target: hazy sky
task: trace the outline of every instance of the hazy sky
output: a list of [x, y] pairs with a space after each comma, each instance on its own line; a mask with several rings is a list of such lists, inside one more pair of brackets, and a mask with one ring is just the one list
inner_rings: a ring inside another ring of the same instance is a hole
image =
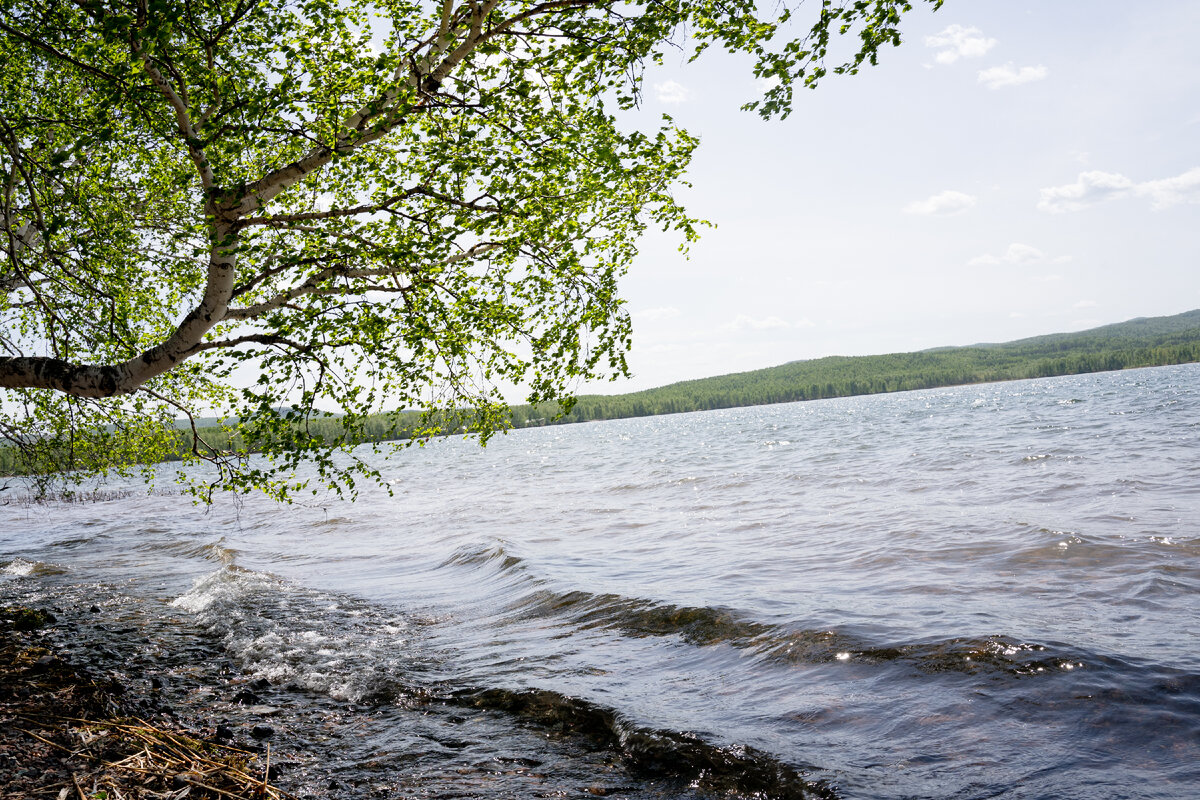
[[857, 355], [996, 341], [1089, 327], [1136, 317], [1173, 314], [1200, 307], [1200, 4], [1195, 0], [949, 0], [936, 15], [920, 8], [905, 21], [906, 43], [881, 55], [880, 65], [853, 77], [829, 77], [816, 91], [801, 91], [790, 119], [769, 122], [737, 109], [759, 91], [747, 64], [717, 52], [690, 66], [683, 54], [649, 75], [642, 119], [647, 124], [665, 111], [703, 140], [689, 175], [695, 187], [678, 193], [693, 214], [716, 222], [684, 261], [666, 236], [650, 236], [623, 287], [635, 321], [634, 380], [586, 388], [601, 391], [625, 391], [834, 354]]

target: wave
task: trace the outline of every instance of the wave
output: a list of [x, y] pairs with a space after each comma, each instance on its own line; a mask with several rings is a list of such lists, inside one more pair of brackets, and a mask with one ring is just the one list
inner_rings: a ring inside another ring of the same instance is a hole
[[750, 746], [714, 744], [695, 734], [638, 726], [613, 709], [551, 690], [462, 687], [437, 679], [421, 681], [431, 662], [414, 653], [414, 634], [422, 621], [389, 613], [353, 598], [309, 590], [269, 574], [228, 566], [197, 580], [191, 590], [172, 601], [172, 607], [191, 613], [198, 624], [219, 639], [228, 655], [243, 671], [272, 683], [312, 691], [352, 704], [417, 708], [437, 705], [500, 712], [555, 733], [584, 740], [592, 747], [614, 751], [635, 772], [684, 782], [696, 789], [740, 797], [790, 798], [835, 798], [832, 788], [805, 775], [812, 767], [795, 767]]
[[64, 574], [67, 570], [61, 566], [41, 561], [33, 561], [19, 557], [16, 557], [7, 562], [0, 570], [0, 574], [17, 577], [43, 576]]
[[509, 572], [523, 568], [524, 558], [508, 553], [503, 543], [499, 542], [491, 545], [483, 546], [468, 546], [460, 547], [441, 563], [440, 567], [468, 566], [466, 567], [488, 566], [494, 568], [499, 572]]
[[[508, 716], [548, 735], [583, 741], [588, 749], [615, 753], [632, 772], [720, 796], [772, 798], [836, 798], [837, 789], [815, 778], [829, 772], [717, 736], [639, 724], [639, 709], [607, 705], [561, 691], [562, 687], [510, 686], [481, 674], [455, 677], [462, 653], [432, 653], [423, 626], [437, 622], [391, 611], [352, 597], [308, 589], [269, 574], [227, 566], [201, 578], [173, 603], [219, 639], [229, 657], [245, 672], [276, 685], [315, 692], [342, 702], [381, 709], [474, 709]], [[1122, 660], [1059, 643], [1023, 641], [1003, 634], [891, 643], [868, 631], [791, 627], [759, 621], [736, 609], [673, 605], [610, 594], [535, 589], [507, 606], [496, 625], [536, 617], [579, 630], [611, 630], [625, 637], [674, 637], [696, 647], [725, 646], [746, 650], [767, 663], [786, 665], [892, 665], [916, 675], [960, 674], [1003, 704], [1018, 703], [1010, 713], [1019, 713], [1033, 696], [1039, 704], [1070, 704], [1069, 716], [1150, 737], [1171, 723], [1184, 738], [1195, 733], [1194, 714], [1200, 712], [1200, 675], [1135, 660]], [[524, 572], [523, 562], [500, 546], [457, 553], [453, 562]], [[1062, 684], [1045, 680], [1068, 673], [1074, 676]], [[1040, 689], [1020, 685], [1031, 678]], [[905, 681], [903, 673], [887, 679]]]
[[213, 542], [201, 543], [185, 540], [158, 540], [139, 543], [137, 547], [143, 550], [168, 553], [174, 556], [212, 561], [226, 565], [233, 565], [238, 554], [237, 550], [229, 547], [223, 536]]
[[923, 672], [1001, 672], [1019, 677], [1079, 669], [1102, 658], [1065, 646], [1022, 641], [1006, 635], [955, 638], [933, 641], [881, 643], [864, 634], [820, 628], [807, 629], [764, 623], [730, 608], [678, 606], [611, 594], [594, 594], [584, 591], [556, 592], [539, 589], [510, 604], [506, 609], [520, 618], [557, 617], [581, 629], [609, 629], [631, 637], [675, 637], [694, 646], [725, 645], [754, 652], [765, 660], [786, 665], [808, 665], [837, 662], [875, 663], [896, 662], [909, 664]]
[[1070, 672], [1107, 663], [1105, 657], [1067, 644], [1027, 641], [1001, 633], [904, 642], [880, 641], [877, 635], [859, 631], [763, 622], [738, 609], [716, 606], [684, 606], [610, 593], [552, 589], [534, 575], [523, 558], [510, 552], [502, 542], [489, 545], [460, 548], [440, 566], [494, 570], [497, 575], [519, 576], [525, 589], [501, 608], [501, 615], [513, 620], [550, 620], [580, 630], [608, 630], [630, 638], [672, 637], [696, 647], [724, 645], [754, 653], [764, 661], [787, 666], [802, 666], [838, 663], [907, 665], [923, 673], [1005, 674], [1019, 678]]

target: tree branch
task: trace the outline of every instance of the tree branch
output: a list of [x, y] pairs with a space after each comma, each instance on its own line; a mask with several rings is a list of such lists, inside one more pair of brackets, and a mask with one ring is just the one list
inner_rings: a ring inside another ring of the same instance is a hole
[[61, 60], [99, 77], [115, 83], [122, 83], [119, 78], [103, 70], [76, 59], [55, 48], [47, 43], [29, 36], [14, 28], [0, 21], [0, 30], [25, 42]]
[[[314, 148], [301, 158], [250, 183], [237, 202], [227, 209], [231, 216], [245, 216], [261, 209], [276, 196], [309, 174], [329, 163], [336, 154], [347, 154], [381, 138], [407, 120], [396, 105], [401, 96], [402, 84], [397, 73], [397, 85], [384, 91], [375, 99], [343, 121], [343, 131], [332, 144]], [[483, 25], [486, 18], [498, 5], [499, 0], [488, 0], [482, 7], [472, 1], [470, 28], [457, 48], [445, 54], [455, 37], [447, 35], [434, 42], [431, 51], [403, 82], [410, 89], [423, 93], [435, 91], [452, 71], [473, 51], [493, 34], [484, 32]], [[562, 0], [538, 7], [552, 8], [593, 3], [597, 0]], [[422, 98], [410, 105], [407, 111], [412, 114], [428, 111], [431, 105]], [[387, 121], [371, 130], [365, 128], [367, 121], [381, 116], [388, 117]], [[436, 68], [428, 69], [435, 59], [442, 59]]]
[[271, 334], [248, 334], [233, 339], [212, 341], [201, 343], [194, 348], [195, 352], [201, 352], [209, 350], [229, 348], [251, 343], [278, 346], [285, 346], [301, 353], [309, 353], [315, 348], [310, 345], [304, 345], [282, 336]]
[[[216, 184], [215, 178], [211, 165], [204, 153], [204, 146], [192, 122], [186, 100], [175, 89], [153, 62], [149, 55], [144, 54], [139, 44], [135, 55], [140, 58], [147, 73], [155, 85], [167, 100], [175, 114], [176, 124], [199, 176], [204, 189], [211, 191]], [[181, 85], [180, 90], [186, 97], [186, 87]]]
[[[407, 266], [400, 266], [366, 269], [349, 269], [341, 266], [327, 268], [311, 276], [300, 285], [276, 295], [268, 300], [247, 307], [230, 309], [225, 318], [231, 320], [243, 320], [254, 319], [279, 308], [301, 297], [310, 296], [323, 296], [345, 293], [347, 289], [331, 289], [320, 284], [335, 278], [362, 278], [398, 276], [413, 271]], [[500, 242], [489, 242], [475, 245], [468, 250], [437, 262], [436, 267], [443, 267], [466, 260], [476, 258], [485, 253], [503, 246]]]

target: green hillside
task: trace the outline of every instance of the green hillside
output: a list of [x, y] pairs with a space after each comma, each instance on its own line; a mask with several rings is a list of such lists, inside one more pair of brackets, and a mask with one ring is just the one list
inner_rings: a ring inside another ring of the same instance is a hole
[[[612, 396], [582, 396], [564, 422], [630, 417], [920, 389], [975, 383], [1077, 374], [1200, 361], [1200, 309], [1178, 315], [1136, 319], [1080, 332], [1045, 335], [1006, 343], [939, 348], [927, 351], [856, 357], [832, 357], [787, 363], [776, 367], [683, 382], [634, 393]], [[521, 424], [549, 416], [540, 409], [514, 408], [514, 423]]]
[[[1144, 317], [1073, 333], [1062, 333], [1045, 335], [999, 344], [979, 344], [970, 347], [1018, 349], [1031, 352], [1050, 352], [1061, 348], [1100, 347], [1115, 344], [1121, 347], [1155, 346], [1167, 343], [1185, 343], [1193, 341], [1200, 326], [1200, 310], [1195, 310], [1176, 315], [1148, 318]], [[971, 349], [967, 348], [937, 348], [940, 350]]]

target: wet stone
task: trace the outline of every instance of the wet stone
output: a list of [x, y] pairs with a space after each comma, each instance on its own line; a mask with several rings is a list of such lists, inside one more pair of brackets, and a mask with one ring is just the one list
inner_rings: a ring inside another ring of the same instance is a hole
[[252, 714], [258, 716], [271, 716], [279, 713], [281, 708], [267, 705], [254, 705], [246, 708], [245, 710], [248, 714]]
[[266, 739], [272, 737], [275, 732], [274, 728], [272, 726], [264, 725], [256, 725], [251, 728], [251, 736], [256, 739]]
[[188, 787], [201, 778], [197, 773], [181, 773], [173, 776], [171, 780], [172, 788], [177, 789], [183, 789]]
[[233, 696], [233, 702], [242, 705], [254, 705], [259, 703], [260, 699], [257, 694], [247, 689], [242, 689]]

